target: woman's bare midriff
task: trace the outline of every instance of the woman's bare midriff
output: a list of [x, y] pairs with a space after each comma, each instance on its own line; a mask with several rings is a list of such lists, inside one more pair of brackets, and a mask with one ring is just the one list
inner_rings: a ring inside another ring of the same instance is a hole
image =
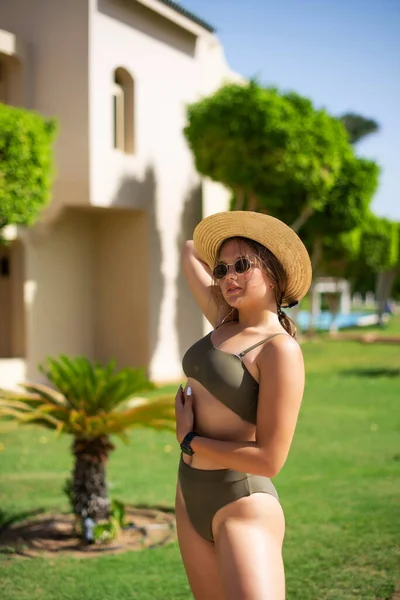
[[[223, 441], [246, 442], [255, 440], [255, 425], [244, 421], [237, 415], [218, 400], [196, 380], [189, 378], [186, 385], [185, 390], [190, 385], [192, 389], [194, 401], [195, 429], [199, 434], [209, 438]], [[207, 459], [195, 453], [193, 456], [182, 454], [184, 462], [194, 468], [206, 470], [224, 469], [226, 466]]]

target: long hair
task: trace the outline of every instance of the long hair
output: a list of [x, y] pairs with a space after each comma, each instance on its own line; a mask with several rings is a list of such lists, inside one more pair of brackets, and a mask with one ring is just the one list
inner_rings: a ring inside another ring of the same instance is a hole
[[[277, 313], [279, 321], [282, 326], [292, 337], [296, 338], [296, 327], [294, 323], [282, 309], [281, 305], [285, 294], [287, 283], [287, 279], [286, 274], [281, 264], [275, 255], [271, 251], [261, 244], [245, 237], [236, 236], [224, 240], [219, 249], [217, 255], [216, 262], [218, 262], [223, 248], [227, 242], [236, 241], [244, 245], [254, 253], [255, 258], [259, 265], [266, 273], [274, 285], [275, 300], [277, 307]], [[238, 321], [238, 315], [236, 309], [232, 311], [232, 321]]]

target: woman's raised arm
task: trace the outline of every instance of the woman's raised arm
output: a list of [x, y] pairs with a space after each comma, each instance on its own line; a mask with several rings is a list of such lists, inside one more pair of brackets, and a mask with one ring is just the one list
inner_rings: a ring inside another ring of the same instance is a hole
[[212, 273], [209, 267], [200, 257], [196, 251], [192, 240], [187, 240], [182, 249], [182, 264], [184, 272], [188, 285], [193, 296], [204, 315], [213, 327], [217, 327], [228, 314], [230, 310], [230, 308], [221, 295], [218, 287], [214, 283]]

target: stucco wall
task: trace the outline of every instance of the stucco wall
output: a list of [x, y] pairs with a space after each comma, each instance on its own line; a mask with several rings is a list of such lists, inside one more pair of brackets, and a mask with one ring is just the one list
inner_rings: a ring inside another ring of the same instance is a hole
[[72, 210], [65, 213], [60, 221], [46, 233], [36, 234], [32, 231], [26, 241], [25, 261], [26, 265], [25, 300], [27, 315], [27, 368], [29, 377], [36, 377], [36, 366], [47, 356], [57, 356], [61, 353], [72, 355], [82, 354], [92, 358], [94, 354], [93, 337], [93, 328], [94, 324], [93, 311], [94, 285], [93, 254], [93, 221], [89, 214]]
[[88, 204], [88, 180], [89, 158], [88, 135], [88, 2], [81, 0], [11, 0], [0, 0], [0, 18], [1, 28], [14, 34], [23, 42], [26, 50], [26, 63], [23, 71], [26, 76], [26, 107], [40, 111], [43, 115], [57, 118], [60, 126], [59, 135], [55, 146], [56, 154], [57, 176], [53, 192], [53, 202], [46, 214], [50, 217], [61, 204]]
[[[28, 107], [59, 119], [60, 132], [56, 147], [57, 176], [51, 208], [43, 215], [42, 224], [25, 237], [25, 299], [27, 315], [26, 331], [28, 376], [36, 376], [35, 367], [46, 355], [81, 354], [104, 361], [115, 357], [120, 364], [142, 364], [146, 358], [150, 377], [159, 382], [181, 378], [181, 358], [184, 351], [207, 327], [188, 291], [180, 265], [180, 248], [202, 216], [227, 208], [229, 194], [221, 185], [202, 181], [196, 171], [182, 131], [185, 124], [187, 104], [211, 92], [227, 79], [238, 79], [227, 66], [223, 51], [217, 39], [205, 30], [198, 36], [131, 0], [12, 0], [0, 0], [1, 27], [16, 34], [29, 48]], [[114, 69], [124, 67], [134, 79], [135, 153], [125, 154], [113, 148], [112, 87]], [[62, 212], [63, 206], [75, 206], [89, 209]], [[142, 260], [133, 272], [132, 262], [138, 254]], [[138, 293], [137, 272], [141, 281]]]
[[[207, 213], [226, 208], [229, 195], [221, 186], [209, 183], [204, 189], [182, 132], [186, 121], [186, 105], [216, 88], [226, 75], [230, 74], [215, 38], [204, 30], [204, 41], [144, 7], [125, 0], [92, 0], [90, 22], [90, 77], [91, 203], [96, 206], [130, 206], [145, 209], [149, 216], [149, 351], [149, 372], [154, 379], [164, 381], [181, 377], [181, 356], [185, 348], [204, 331], [203, 321], [182, 280], [180, 264], [180, 245], [191, 236], [195, 225], [202, 216], [203, 191], [208, 195], [212, 188], [210, 200], [206, 200]], [[125, 155], [112, 147], [112, 104], [111, 89], [114, 71], [119, 67], [125, 68], [134, 79], [135, 153]], [[182, 294], [186, 301], [183, 309]]]
[[103, 363], [114, 359], [120, 367], [130, 366], [147, 368], [149, 350], [148, 337], [148, 277], [147, 216], [145, 212], [116, 210], [111, 212], [106, 210], [94, 214], [93, 265], [92, 271], [94, 279], [93, 318], [93, 346], [95, 359]]
[[25, 301], [27, 309], [28, 344], [27, 349], [28, 375], [35, 376], [36, 365], [49, 355], [55, 357], [63, 353], [71, 356], [82, 355], [104, 363], [115, 359], [119, 367], [129, 366], [146, 367], [148, 358], [148, 299], [146, 295], [148, 274], [147, 251], [147, 218], [145, 213], [119, 210], [86, 210], [70, 208], [64, 212], [62, 218], [48, 232], [32, 233], [28, 235], [26, 250], [26, 266]]

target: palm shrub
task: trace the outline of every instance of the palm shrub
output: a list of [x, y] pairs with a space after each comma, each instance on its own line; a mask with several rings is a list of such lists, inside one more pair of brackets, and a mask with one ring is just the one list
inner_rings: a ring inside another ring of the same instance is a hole
[[0, 416], [8, 417], [22, 424], [35, 423], [62, 433], [70, 434], [73, 438], [71, 449], [74, 457], [71, 496], [74, 513], [81, 520], [84, 530], [86, 522], [95, 523], [109, 518], [111, 506], [107, 488], [106, 469], [109, 453], [115, 448], [110, 438], [114, 434], [127, 441], [127, 428], [147, 426], [156, 429], [174, 429], [174, 408], [172, 395], [160, 397], [154, 400], [135, 398], [135, 394], [155, 387], [140, 369], [126, 368], [116, 372], [114, 362], [102, 366], [83, 357], [72, 358], [62, 355], [57, 359], [48, 358], [39, 368], [53, 386], [36, 383], [20, 383], [21, 392], [0, 389]]

